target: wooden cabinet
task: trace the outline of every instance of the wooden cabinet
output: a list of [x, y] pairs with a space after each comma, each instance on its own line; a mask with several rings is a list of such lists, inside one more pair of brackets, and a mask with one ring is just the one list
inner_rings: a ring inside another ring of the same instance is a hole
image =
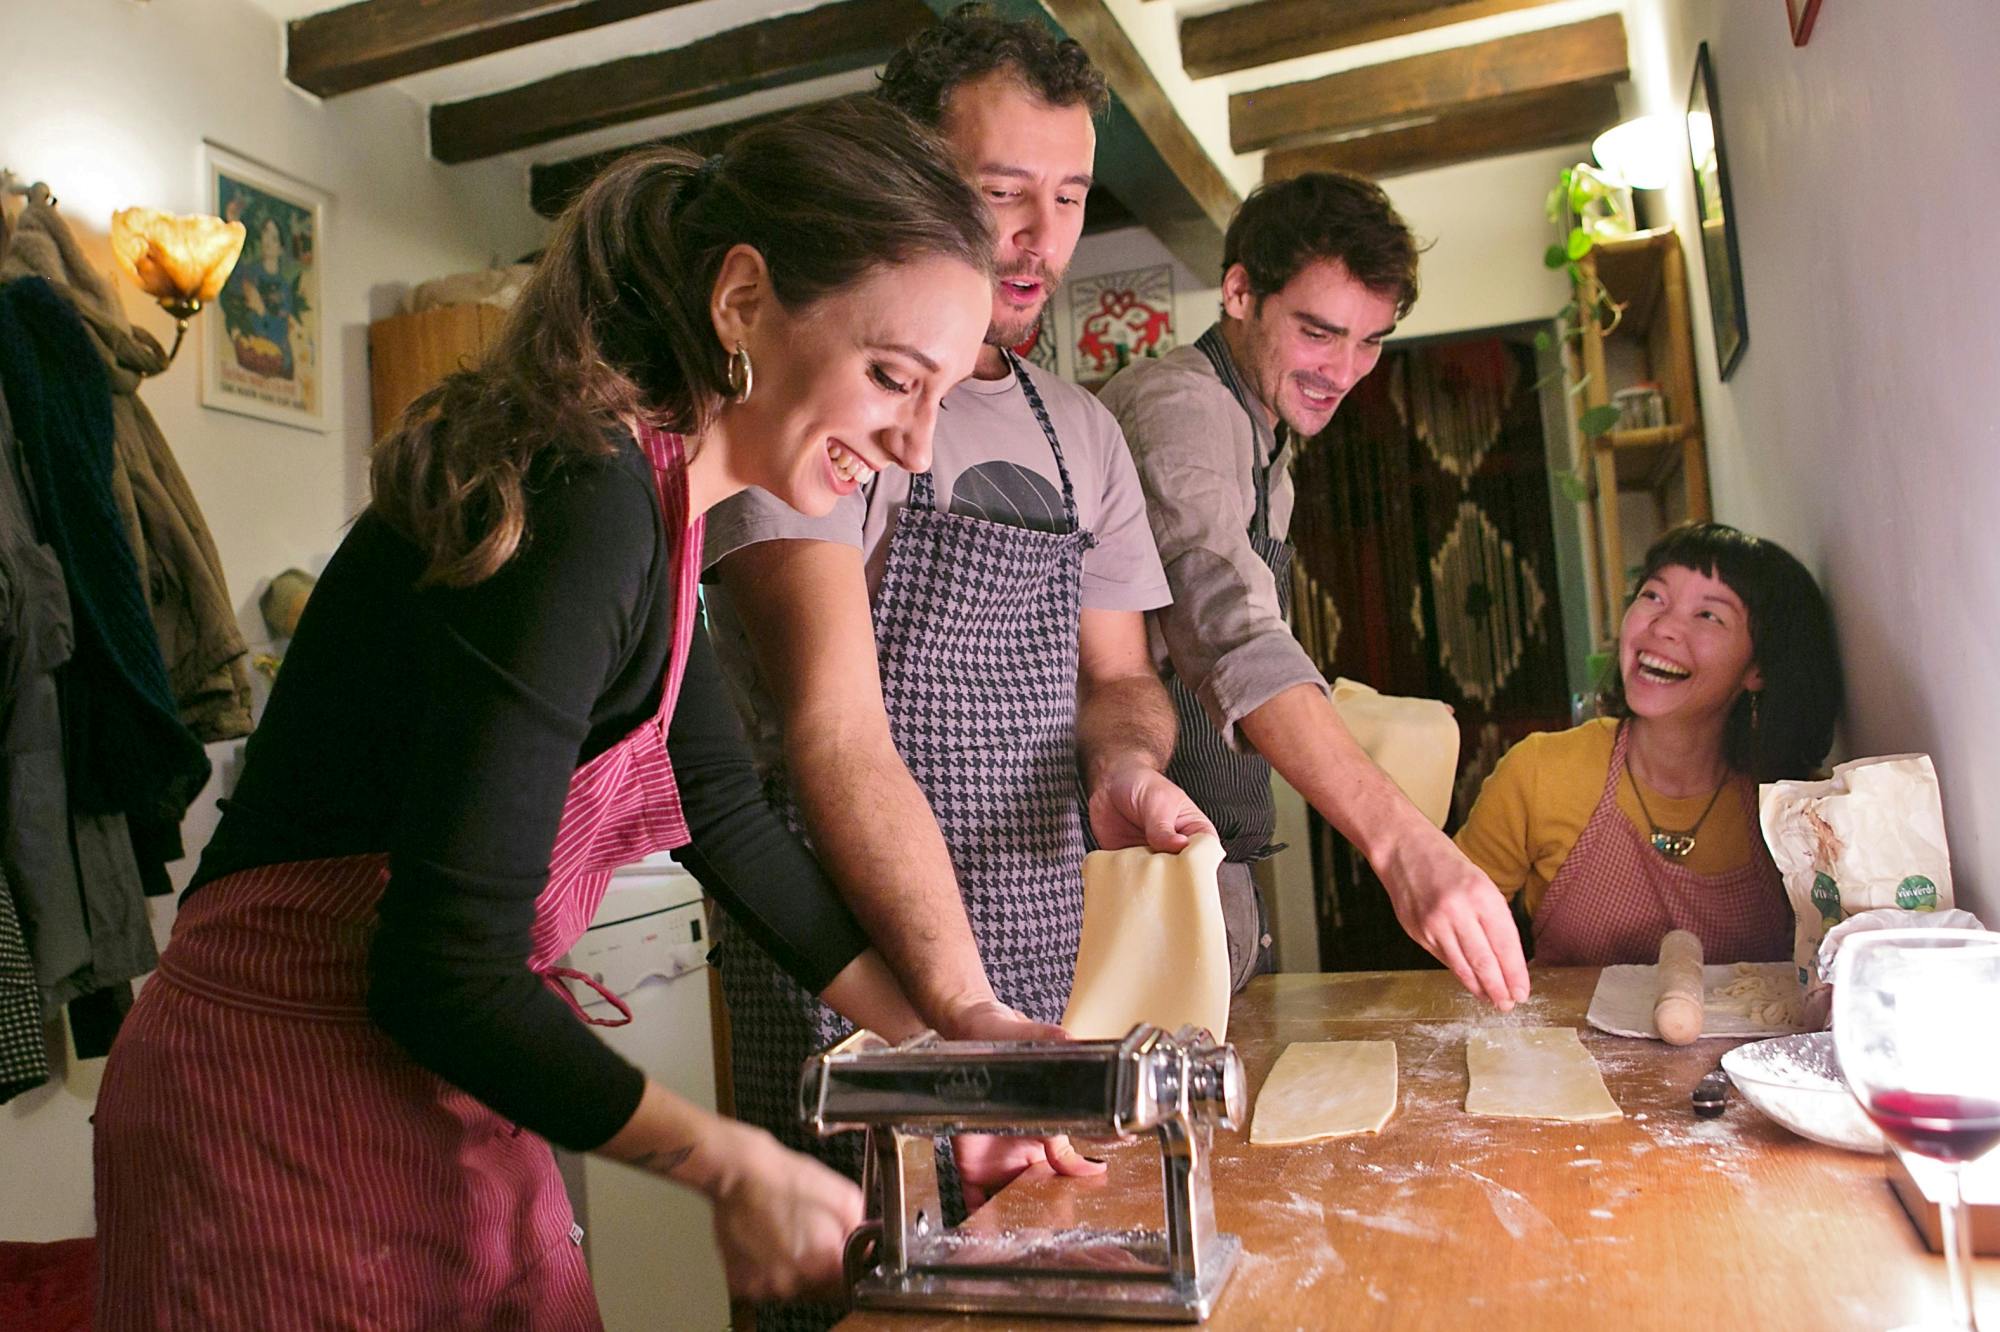
[[[1677, 232], [1669, 227], [1600, 242], [1580, 263], [1586, 286], [1593, 277], [1624, 310], [1614, 327], [1586, 322], [1577, 346], [1578, 369], [1587, 379], [1580, 404], [1583, 409], [1611, 404], [1618, 390], [1652, 382], [1660, 391], [1665, 423], [1651, 427], [1618, 428], [1579, 443], [1578, 459], [1589, 458], [1585, 477], [1595, 538], [1595, 589], [1601, 641], [1614, 640], [1633, 569], [1651, 543], [1666, 527], [1683, 520], [1709, 520], [1711, 511], [1704, 438], [1694, 370], [1686, 260]], [[1587, 309], [1592, 302], [1580, 293], [1580, 304]]]
[[369, 339], [374, 438], [380, 440], [396, 423], [408, 404], [452, 372], [473, 364], [497, 337], [509, 312], [495, 305], [463, 304], [438, 307], [371, 323]]

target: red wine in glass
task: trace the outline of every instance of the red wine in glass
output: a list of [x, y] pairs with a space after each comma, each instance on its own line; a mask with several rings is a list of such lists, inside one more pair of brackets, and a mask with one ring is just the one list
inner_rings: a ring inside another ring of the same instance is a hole
[[1868, 1097], [1863, 1107], [1884, 1133], [1905, 1149], [1949, 1164], [1976, 1160], [2000, 1142], [2000, 1101], [1965, 1096], [1881, 1090]]

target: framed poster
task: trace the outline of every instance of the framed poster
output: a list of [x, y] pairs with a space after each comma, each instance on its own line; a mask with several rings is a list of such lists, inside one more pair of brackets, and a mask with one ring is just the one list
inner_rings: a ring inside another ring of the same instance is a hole
[[219, 317], [202, 323], [204, 345], [201, 401], [205, 406], [311, 430], [328, 431], [326, 351], [321, 278], [325, 255], [325, 216], [329, 198], [324, 191], [211, 143], [203, 144], [204, 207], [227, 220], [242, 221], [247, 233], [242, 255], [216, 301]]
[[1719, 102], [1708, 47], [1705, 42], [1700, 45], [1691, 82], [1686, 119], [1699, 229], [1720, 378], [1726, 380], [1734, 371], [1746, 347], [1748, 334], [1743, 281], [1726, 161]]
[[1102, 383], [1131, 361], [1143, 356], [1157, 356], [1175, 347], [1173, 322], [1173, 269], [1168, 263], [1142, 269], [1071, 280], [1070, 297], [1075, 382], [1087, 385]]

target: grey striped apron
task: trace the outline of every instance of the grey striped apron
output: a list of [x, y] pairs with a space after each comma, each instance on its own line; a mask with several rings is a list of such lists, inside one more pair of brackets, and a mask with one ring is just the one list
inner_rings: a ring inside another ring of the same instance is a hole
[[[894, 743], [941, 825], [985, 970], [1000, 1001], [1044, 1022], [1058, 1022], [1067, 1003], [1081, 927], [1083, 824], [1076, 793], [1075, 714], [1082, 561], [1096, 537], [1080, 529], [1071, 478], [1045, 407], [1019, 361], [1008, 360], [1058, 464], [1069, 531], [1044, 532], [937, 510], [932, 475], [914, 475], [907, 505], [897, 517], [873, 613], [884, 699]], [[845, 1021], [790, 980], [744, 932], [724, 927], [719, 958], [730, 1021], [737, 1115], [858, 1180], [862, 1136], [811, 1139], [800, 1122], [796, 1090], [803, 1060], [851, 1029]], [[759, 1330], [829, 1326], [843, 1311], [830, 1306], [760, 1308]], [[775, 793], [795, 828], [801, 825], [786, 788]], [[857, 809], [866, 818], [866, 792], [856, 792]]]
[[[1264, 912], [1247, 867], [1284, 849], [1271, 841], [1275, 826], [1270, 765], [1253, 750], [1231, 750], [1192, 691], [1169, 666], [1164, 678], [1179, 722], [1177, 744], [1166, 773], [1215, 824], [1228, 856], [1221, 877], [1235, 986], [1239, 989], [1257, 972], [1269, 969], [1264, 944]], [[1253, 461], [1254, 509], [1247, 537], [1256, 553], [1273, 572], [1281, 618], [1290, 616], [1292, 546], [1270, 534], [1268, 481], [1278, 450], [1274, 445], [1273, 457]], [[1250, 396], [1238, 377], [1217, 324], [1195, 342], [1244, 411], [1256, 417]]]

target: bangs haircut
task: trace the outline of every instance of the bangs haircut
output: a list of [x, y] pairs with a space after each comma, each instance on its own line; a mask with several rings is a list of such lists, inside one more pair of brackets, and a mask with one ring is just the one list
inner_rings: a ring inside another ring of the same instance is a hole
[[[1719, 580], [1740, 598], [1748, 616], [1753, 660], [1765, 678], [1758, 698], [1756, 727], [1751, 726], [1751, 692], [1738, 697], [1726, 721], [1724, 752], [1731, 769], [1763, 782], [1811, 777], [1830, 751], [1843, 696], [1843, 676], [1830, 609], [1811, 573], [1782, 546], [1720, 523], [1687, 523], [1668, 530], [1649, 549], [1626, 603], [1628, 608], [1648, 580], [1667, 567], [1681, 567]], [[1631, 716], [1615, 658], [1601, 691], [1608, 713], [1622, 718]]]

